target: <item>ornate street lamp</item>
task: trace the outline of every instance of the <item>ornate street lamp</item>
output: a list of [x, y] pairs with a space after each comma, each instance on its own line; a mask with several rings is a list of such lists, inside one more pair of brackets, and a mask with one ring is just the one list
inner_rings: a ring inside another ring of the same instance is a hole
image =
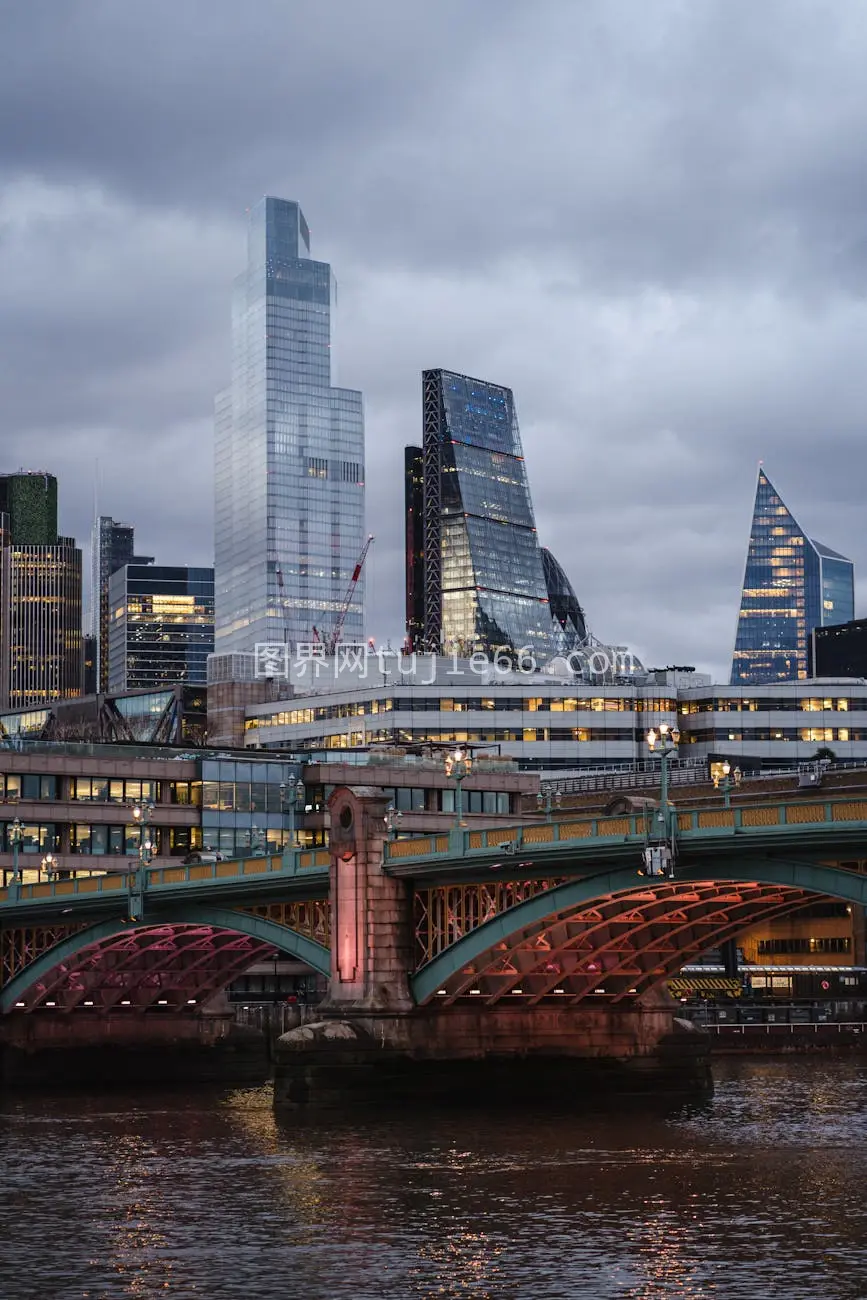
[[458, 747], [452, 752], [447, 754], [445, 760], [445, 770], [447, 777], [454, 779], [456, 787], [455, 808], [455, 829], [460, 829], [463, 824], [463, 808], [462, 783], [471, 772], [472, 764], [472, 758], [468, 752]]
[[147, 879], [147, 869], [152, 859], [154, 846], [150, 829], [150, 822], [155, 806], [151, 803], [135, 803], [131, 809], [133, 820], [139, 829], [138, 863], [135, 872], [129, 873], [129, 920], [133, 922], [141, 920], [144, 908], [144, 896]]
[[647, 735], [647, 742], [650, 752], [661, 758], [661, 781], [659, 809], [647, 829], [645, 846], [643, 856], [644, 867], [640, 875], [668, 877], [672, 874], [676, 852], [676, 814], [669, 804], [669, 762], [672, 755], [676, 754], [680, 738], [679, 730], [663, 722], [657, 730], [651, 729]]
[[19, 857], [20, 847], [24, 834], [22, 824], [17, 816], [10, 825], [9, 832], [9, 837], [11, 841], [13, 858], [12, 885], [20, 883]]
[[397, 826], [403, 815], [403, 812], [397, 809], [393, 803], [390, 803], [386, 809], [385, 822], [387, 837], [390, 840], [395, 839], [397, 834]]
[[553, 793], [549, 790], [543, 795], [542, 791], [536, 795], [537, 807], [540, 813], [544, 811], [547, 819], [551, 821], [552, 809], [560, 810], [562, 802], [562, 794], [559, 790]]
[[299, 778], [297, 782], [288, 784], [281, 782], [279, 787], [280, 797], [281, 813], [288, 811], [289, 819], [289, 836], [287, 848], [293, 850], [297, 847], [296, 836], [296, 810], [299, 806], [303, 809], [305, 803], [306, 789], [303, 781]]
[[131, 809], [134, 822], [139, 828], [139, 849], [138, 853], [140, 866], [148, 866], [152, 859], [154, 846], [149, 828], [150, 821], [154, 811], [154, 805], [150, 803], [136, 803]]
[[56, 857], [53, 853], [49, 851], [42, 858], [41, 863], [42, 869], [49, 878], [57, 871], [58, 862]]
[[742, 780], [742, 773], [740, 767], [735, 767], [733, 771], [727, 759], [721, 766], [721, 774], [717, 774], [714, 778], [714, 787], [722, 789], [724, 798], [724, 808], [729, 809], [731, 805], [731, 789], [740, 787]]

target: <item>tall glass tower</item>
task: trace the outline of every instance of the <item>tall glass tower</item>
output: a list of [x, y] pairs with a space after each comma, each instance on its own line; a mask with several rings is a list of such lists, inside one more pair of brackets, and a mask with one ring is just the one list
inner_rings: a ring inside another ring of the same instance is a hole
[[771, 483], [764, 471], [760, 468], [739, 615], [730, 684], [754, 684], [802, 679], [808, 677], [808, 644], [813, 628], [846, 622], [854, 617], [854, 570], [852, 561], [818, 542], [808, 538]]
[[517, 654], [526, 647], [540, 665], [563, 648], [566, 626], [553, 619], [542, 551], [539, 545], [513, 396], [509, 388], [443, 370], [423, 372], [423, 447], [406, 450], [405, 472], [407, 567], [407, 638], [412, 647], [463, 654], [507, 648]]
[[[215, 589], [216, 653], [251, 653], [257, 643], [312, 642], [314, 626], [327, 634], [334, 625], [364, 541], [364, 431], [361, 393], [332, 386], [335, 374], [333, 329], [337, 289], [329, 264], [310, 260], [310, 230], [298, 203], [267, 196], [249, 213], [247, 268], [235, 282], [232, 317], [232, 383], [215, 401]], [[363, 579], [357, 586], [344, 623], [343, 640], [359, 641], [363, 634]]]

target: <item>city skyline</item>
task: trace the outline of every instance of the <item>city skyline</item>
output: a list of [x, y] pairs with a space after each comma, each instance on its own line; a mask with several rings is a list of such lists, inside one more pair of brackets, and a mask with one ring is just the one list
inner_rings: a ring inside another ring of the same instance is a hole
[[[424, 60], [407, 13], [385, 3], [349, 16], [339, 31], [317, 12], [300, 27], [267, 0], [241, 22], [218, 0], [209, 9], [207, 51], [170, 7], [157, 0], [147, 15], [110, 12], [100, 24], [76, 5], [62, 30], [38, 29], [24, 6], [3, 14], [0, 49], [16, 53], [0, 83], [7, 118], [27, 124], [4, 144], [0, 316], [6, 465], [49, 466], [64, 485], [62, 532], [87, 539], [93, 460], [100, 459], [104, 510], [135, 524], [140, 548], [175, 564], [211, 562], [211, 402], [229, 370], [225, 288], [237, 266], [247, 206], [263, 192], [292, 194], [315, 216], [314, 246], [341, 276], [341, 381], [366, 393], [368, 526], [378, 537], [368, 562], [369, 633], [398, 642], [403, 630], [403, 523], [394, 507], [403, 445], [419, 437], [418, 373], [436, 365], [505, 382], [517, 393], [538, 524], [591, 616], [591, 627], [655, 664], [675, 653], [726, 680], [756, 461], [775, 465], [814, 531], [864, 567], [859, 488], [864, 446], [862, 173], [855, 145], [867, 123], [867, 93], [861, 84], [867, 33], [856, 11], [833, 5], [769, 4], [750, 16], [712, 2], [700, 7], [552, 4], [540, 20], [507, 3], [495, 23], [445, 2], [428, 21]], [[94, 124], [108, 103], [127, 134], [121, 151]], [[145, 79], [133, 53], [157, 31]], [[378, 33], [362, 70], [355, 55], [370, 31]], [[519, 104], [510, 86], [547, 86]], [[51, 87], [37, 114], [29, 100], [35, 85]], [[811, 49], [809, 79], [798, 57]]]

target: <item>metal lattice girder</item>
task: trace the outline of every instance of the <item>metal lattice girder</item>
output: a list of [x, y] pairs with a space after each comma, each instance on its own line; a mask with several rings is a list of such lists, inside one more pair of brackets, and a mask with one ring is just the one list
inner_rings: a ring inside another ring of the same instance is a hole
[[[710, 869], [696, 868], [695, 876], [636, 887], [634, 870], [628, 869], [572, 880], [531, 896], [480, 925], [437, 954], [413, 976], [413, 993], [420, 1004], [436, 997], [442, 1004], [475, 989], [494, 1000], [529, 979], [534, 997], [545, 996], [546, 989], [577, 982], [565, 994], [577, 998], [589, 995], [610, 976], [618, 978], [614, 994], [629, 997], [629, 989], [648, 988], [723, 936], [732, 937], [768, 914], [783, 914], [815, 898], [828, 896], [862, 904], [867, 903], [867, 880], [850, 872], [808, 862], [744, 857], [715, 862]], [[530, 951], [541, 935], [547, 946], [544, 956], [536, 954], [532, 962], [520, 954]], [[563, 954], [567, 969], [552, 957], [552, 937]], [[577, 930], [556, 931], [558, 925], [573, 925], [576, 917], [583, 918]], [[618, 914], [635, 917], [631, 925], [618, 925]], [[708, 909], [720, 912], [711, 924]], [[562, 970], [545, 970], [545, 966], [558, 964]], [[566, 984], [550, 978], [565, 974]]]

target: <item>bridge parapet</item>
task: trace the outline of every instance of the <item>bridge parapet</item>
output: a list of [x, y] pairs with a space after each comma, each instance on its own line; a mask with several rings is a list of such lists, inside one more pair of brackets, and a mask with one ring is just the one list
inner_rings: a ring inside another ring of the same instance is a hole
[[[511, 857], [527, 852], [544, 862], [547, 851], [554, 857], [562, 849], [593, 855], [610, 848], [621, 852], [624, 845], [634, 844], [637, 852], [646, 838], [648, 811], [620, 816], [569, 818], [543, 823], [520, 823], [507, 827], [455, 832], [450, 837], [431, 835], [387, 843], [384, 855], [385, 870], [395, 875], [419, 875], [451, 867], [463, 874], [473, 869], [474, 859], [489, 867], [491, 855], [503, 855], [502, 867], [507, 870]], [[710, 809], [705, 807], [677, 810], [678, 842], [687, 851], [691, 845], [711, 852], [716, 845], [730, 847], [733, 836], [753, 848], [773, 846], [774, 841], [787, 847], [809, 836], [834, 842], [848, 838], [863, 839], [867, 826], [867, 799], [806, 800], [795, 798], [742, 807]]]

